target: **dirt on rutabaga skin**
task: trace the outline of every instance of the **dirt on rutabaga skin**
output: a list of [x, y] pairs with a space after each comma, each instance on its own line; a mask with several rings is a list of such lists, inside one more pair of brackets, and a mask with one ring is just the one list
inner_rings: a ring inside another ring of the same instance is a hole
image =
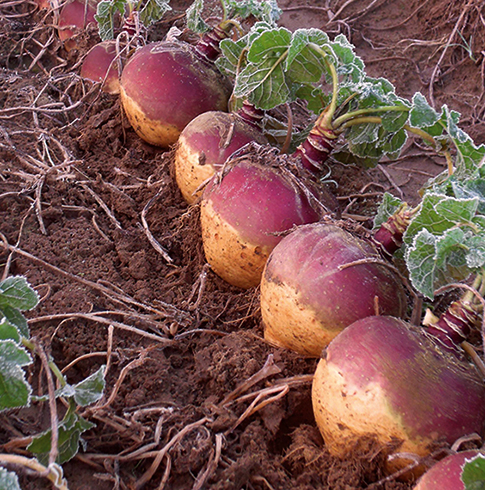
[[[263, 340], [258, 288], [243, 290], [228, 285], [207, 267], [202, 248], [198, 206], [187, 206], [174, 181], [173, 153], [144, 143], [132, 129], [120, 107], [119, 97], [102, 93], [79, 78], [80, 60], [99, 39], [91, 28], [79, 36], [76, 49], [66, 53], [54, 30], [52, 16], [25, 1], [0, 5], [0, 274], [24, 274], [41, 296], [39, 307], [28, 313], [32, 335], [42, 343], [61, 369], [76, 361], [65, 373], [70, 383], [76, 383], [108, 362], [105, 408], [85, 414], [97, 426], [84, 434], [85, 450], [63, 467], [71, 490], [103, 490], [134, 487], [144, 477], [147, 481], [144, 488], [228, 490], [312, 490], [411, 489], [413, 484], [385, 478], [382, 451], [371, 441], [366, 451], [353, 453], [343, 460], [330, 456], [315, 424], [310, 398], [311, 378], [317, 362], [271, 346]], [[422, 0], [298, 2], [281, 0], [282, 24], [288, 28], [319, 27], [332, 36], [342, 32], [350, 38], [371, 76], [384, 76], [394, 83], [398, 94], [409, 98], [417, 91], [462, 113], [463, 128], [479, 143], [485, 142], [483, 79], [484, 30], [479, 15], [485, 16], [483, 1]], [[428, 147], [410, 141], [402, 158], [370, 170], [345, 167], [332, 162], [332, 178], [339, 184], [334, 188], [345, 216], [355, 217], [355, 226], [367, 230], [383, 191], [389, 191], [413, 204], [419, 200], [417, 190], [431, 177], [446, 169], [444, 159], [433, 154]], [[0, 452], [22, 452], [27, 437], [50, 428], [48, 404], [34, 404], [31, 408], [0, 415]], [[183, 12], [190, 2], [176, 0], [163, 21], [149, 28], [148, 41], [161, 40], [172, 24], [183, 30]], [[51, 488], [45, 479], [20, 472], [22, 490]], [[37, 393], [46, 393], [46, 382], [37, 362], [27, 375]], [[293, 108], [296, 122], [304, 128], [308, 114], [298, 104]], [[244, 384], [270, 360], [279, 368], [265, 368], [253, 384]], [[473, 44], [468, 52], [458, 33]], [[152, 475], [147, 474], [154, 460], [158, 465]], [[207, 0], [207, 8], [213, 11], [217, 2]], [[174, 341], [169, 346], [151, 336]], [[275, 112], [285, 118], [286, 108]]]

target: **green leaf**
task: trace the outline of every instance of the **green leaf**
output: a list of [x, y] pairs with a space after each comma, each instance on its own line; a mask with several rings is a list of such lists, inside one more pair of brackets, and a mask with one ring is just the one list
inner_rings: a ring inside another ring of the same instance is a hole
[[[71, 405], [63, 420], [59, 425], [58, 430], [58, 455], [56, 462], [61, 465], [74, 457], [79, 450], [79, 445], [82, 441], [80, 435], [96, 425], [84, 419], [75, 412], [75, 403]], [[51, 448], [51, 429], [33, 438], [31, 444], [26, 448], [31, 452], [37, 455], [38, 460], [44, 465], [48, 464], [50, 448]]]
[[330, 45], [338, 61], [337, 66], [337, 73], [342, 76], [355, 83], [361, 82], [365, 76], [365, 66], [363, 60], [355, 54], [354, 46], [352, 45], [344, 35], [340, 34], [335, 37], [334, 41], [330, 43]]
[[246, 45], [246, 39], [241, 38], [235, 42], [230, 39], [225, 39], [220, 42], [220, 48], [222, 53], [223, 54], [216, 59], [215, 64], [221, 73], [232, 78], [236, 77], [242, 55]]
[[471, 272], [467, 264], [466, 258], [468, 250], [466, 241], [469, 236], [463, 229], [457, 228], [450, 228], [443, 233], [437, 240], [436, 245], [436, 262], [434, 288], [436, 289], [453, 281], [459, 281], [465, 279]]
[[14, 276], [6, 279], [0, 283], [0, 307], [8, 306], [14, 308], [24, 311], [33, 309], [38, 303], [38, 295], [30, 286], [25, 278], [21, 276]]
[[103, 41], [113, 39], [114, 37], [114, 19], [116, 14], [120, 13], [123, 18], [125, 14], [125, 7], [127, 3], [127, 0], [103, 0], [98, 3], [97, 8], [97, 13], [95, 14], [95, 18], [98, 23], [98, 30], [100, 37]]
[[397, 197], [385, 191], [382, 200], [377, 210], [373, 225], [374, 230], [378, 229], [384, 223], [403, 205], [403, 201]]
[[473, 270], [477, 270], [485, 266], [485, 233], [480, 233], [479, 235], [473, 236], [466, 240], [465, 245], [468, 250], [466, 257], [466, 262], [468, 267]]
[[16, 326], [9, 322], [7, 318], [3, 317], [5, 318], [0, 319], [0, 340], [12, 340], [19, 344], [20, 339], [20, 335], [19, 331]]
[[414, 235], [424, 228], [434, 235], [438, 236], [448, 229], [457, 225], [472, 225], [474, 217], [478, 208], [478, 199], [474, 198], [470, 199], [460, 199], [453, 197], [440, 194], [430, 193], [423, 198], [419, 212], [415, 215], [412, 221], [409, 225], [404, 236], [405, 243], [410, 244], [413, 239]]
[[[354, 153], [360, 156], [367, 156], [366, 144], [371, 143], [376, 143], [379, 137], [380, 129], [379, 124], [371, 123], [362, 123], [364, 124], [355, 125], [350, 127], [345, 136], [348, 143]], [[377, 149], [377, 145], [371, 145]], [[372, 150], [370, 154], [373, 154]]]
[[30, 402], [30, 398], [32, 390], [25, 378], [25, 373], [22, 367], [32, 364], [32, 359], [25, 349], [12, 340], [0, 340], [0, 411], [7, 409], [28, 406]]
[[329, 72], [323, 56], [312, 48], [310, 44], [316, 45], [326, 53], [332, 63], [335, 63], [336, 59], [328, 44], [329, 42], [328, 36], [322, 31], [317, 29], [298, 29], [293, 34], [289, 44], [287, 57], [285, 61], [285, 69], [287, 76], [291, 81], [291, 83], [315, 83], [320, 81], [324, 73]]
[[222, 53], [222, 55], [216, 59], [216, 64], [220, 71], [224, 74], [232, 77], [236, 76], [238, 69], [241, 70], [247, 64], [246, 57], [242, 54], [247, 52], [254, 41], [263, 33], [272, 29], [270, 24], [263, 22], [257, 22], [246, 35], [235, 41], [231, 39], [225, 39], [221, 41], [220, 46]]
[[481, 167], [483, 167], [485, 156], [485, 145], [476, 146], [471, 138], [459, 142], [456, 138], [453, 142], [457, 151], [457, 155], [455, 161], [455, 173], [457, 178], [465, 179], [470, 177], [472, 175]]
[[278, 6], [276, 0], [223, 0], [223, 4], [225, 4], [226, 18], [234, 19], [235, 18], [245, 19], [251, 16], [258, 20], [263, 21], [275, 26], [283, 11]]
[[17, 475], [15, 473], [7, 471], [5, 468], [0, 467], [0, 489], [5, 490], [21, 490], [20, 487]]
[[144, 6], [139, 13], [141, 22], [147, 27], [156, 22], [162, 19], [166, 12], [172, 10], [169, 4], [168, 0], [147, 0]]
[[406, 248], [405, 257], [412, 284], [419, 291], [430, 299], [434, 298], [434, 291], [438, 288], [455, 281], [462, 280], [475, 270], [472, 266], [481, 262], [481, 249], [485, 247], [483, 240], [485, 231], [476, 220], [476, 215], [479, 202], [478, 198], [460, 199], [442, 194], [429, 193], [424, 196], [420, 209], [409, 225], [403, 237]]
[[411, 281], [414, 287], [428, 298], [433, 298], [435, 289], [434, 285], [435, 275], [436, 237], [425, 229], [423, 229], [414, 236], [413, 242], [407, 250], [405, 257], [406, 263]]
[[410, 125], [414, 127], [419, 128], [431, 127], [439, 120], [440, 116], [428, 103], [426, 99], [420, 92], [414, 94], [412, 101], [412, 105], [410, 113]]
[[11, 306], [0, 306], [0, 319], [3, 317], [13, 326], [16, 328], [21, 336], [27, 339], [30, 337], [29, 329], [27, 321], [24, 315], [20, 311], [19, 309], [10, 307]]
[[194, 32], [199, 33], [203, 33], [211, 29], [211, 26], [204, 21], [202, 17], [203, 10], [204, 6], [203, 0], [195, 0], [192, 4], [186, 11], [186, 23], [188, 28]]
[[234, 91], [234, 96], [240, 98], [246, 98], [257, 107], [267, 110], [287, 102], [290, 91], [285, 79], [284, 62], [291, 37], [291, 32], [284, 28], [263, 32], [250, 46], [247, 57], [248, 64], [240, 73], [236, 80]]
[[74, 399], [79, 406], [87, 406], [97, 401], [102, 397], [105, 385], [104, 373], [105, 371], [105, 366], [102, 366], [100, 369], [73, 387], [75, 391]]
[[[373, 168], [378, 164], [383, 152], [381, 151], [375, 151], [375, 146], [371, 144], [367, 147], [368, 144], [364, 144], [361, 148], [355, 146], [350, 149], [350, 144], [338, 150], [334, 150], [332, 153], [332, 158], [341, 163], [347, 165], [356, 165], [362, 168]], [[372, 152], [374, 149], [374, 155], [366, 154]], [[364, 154], [366, 156], [361, 156], [360, 154]]]
[[[382, 122], [382, 126], [386, 131], [394, 133], [402, 129], [407, 122], [409, 116], [408, 111], [393, 111], [389, 111], [381, 114]], [[407, 109], [407, 105], [399, 100], [394, 101], [389, 101], [396, 107], [402, 107]]]
[[383, 135], [380, 145], [383, 150], [384, 154], [388, 155], [390, 160], [394, 160], [399, 154], [404, 145], [407, 140], [407, 132], [403, 129], [402, 129], [394, 133], [390, 133]]
[[485, 455], [480, 454], [470, 459], [465, 459], [465, 462], [461, 476], [461, 480], [464, 482], [465, 490], [485, 490]]
[[294, 92], [292, 99], [301, 99], [307, 101], [307, 109], [318, 115], [322, 112], [322, 108], [329, 104], [330, 99], [327, 93], [325, 93], [321, 87], [315, 87], [312, 85], [306, 84], [302, 84], [300, 87], [293, 86]]
[[485, 214], [485, 179], [481, 178], [461, 180], [458, 180], [454, 174], [449, 180], [454, 195], [458, 198], [478, 198], [478, 212], [481, 214]]

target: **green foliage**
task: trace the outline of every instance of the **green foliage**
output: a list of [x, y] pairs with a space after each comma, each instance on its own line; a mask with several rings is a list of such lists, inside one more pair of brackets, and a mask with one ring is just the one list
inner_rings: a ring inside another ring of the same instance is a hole
[[[59, 464], [63, 464], [73, 458], [77, 453], [79, 449], [79, 444], [82, 443], [81, 434], [95, 426], [93, 423], [82, 418], [75, 412], [76, 406], [75, 402], [71, 401], [67, 412], [63, 419], [59, 424], [58, 429], [58, 456], [56, 462]], [[34, 453], [41, 464], [47, 465], [51, 448], [51, 441], [52, 433], [50, 429], [47, 431], [34, 437], [31, 443], [27, 448], [30, 452]]]
[[115, 17], [118, 12], [123, 18], [125, 15], [126, 0], [101, 0], [97, 7], [97, 11], [95, 18], [98, 23], [98, 31], [102, 40], [114, 39], [114, 33]]
[[[233, 20], [241, 20], [246, 19], [252, 16], [257, 20], [267, 23], [274, 27], [281, 14], [281, 10], [278, 6], [276, 0], [220, 0], [224, 18], [220, 21]], [[206, 23], [203, 17], [204, 4], [203, 0], [195, 0], [190, 7], [186, 10], [187, 27], [193, 31], [199, 33], [203, 33], [211, 29], [210, 25]]]
[[[31, 342], [27, 322], [22, 312], [33, 309], [38, 303], [38, 296], [28, 283], [24, 277], [14, 276], [0, 282], [0, 411], [29, 406], [33, 400], [38, 402], [46, 401], [47, 397], [33, 397], [32, 389], [26, 378], [24, 368], [33, 363], [29, 350], [35, 353], [35, 345]], [[74, 385], [70, 384], [50, 360], [51, 370], [62, 387], [56, 393], [57, 398], [61, 397], [69, 402], [69, 408], [58, 425], [58, 456], [57, 463], [61, 464], [71, 459], [78, 451], [82, 433], [92, 428], [94, 424], [82, 418], [76, 411], [78, 407], [83, 407], [94, 403], [102, 397], [105, 384], [104, 375], [105, 367], [103, 366], [85, 379]], [[37, 455], [38, 461], [47, 466], [51, 445], [51, 429], [34, 437], [28, 449]], [[14, 474], [0, 471], [0, 488], [18, 489], [18, 484]]]
[[375, 216], [373, 226], [373, 230], [379, 229], [381, 225], [387, 221], [403, 204], [402, 200], [387, 192], [385, 192], [382, 200]]
[[25, 377], [25, 374], [22, 368], [31, 364], [32, 360], [30, 356], [26, 350], [13, 340], [0, 340], [0, 412], [7, 409], [29, 406], [32, 390]]
[[191, 5], [186, 11], [186, 19], [187, 27], [194, 32], [198, 33], [202, 33], [210, 30], [211, 26], [204, 21], [202, 13], [203, 13], [204, 4], [203, 0], [195, 0]]
[[412, 284], [419, 291], [430, 299], [434, 298], [434, 291], [439, 288], [452, 282], [465, 279], [472, 273], [481, 269], [485, 264], [485, 215], [480, 215], [478, 197], [462, 198], [430, 192], [424, 196], [418, 212], [414, 217], [404, 235], [405, 251], [405, 257]]
[[138, 11], [140, 22], [147, 27], [161, 19], [167, 11], [171, 10], [169, 4], [169, 0], [147, 0], [143, 1], [121, 0], [103, 0], [98, 3], [95, 19], [98, 23], [98, 31], [102, 41], [114, 38], [115, 22], [117, 14], [123, 19], [129, 15], [135, 10]]
[[30, 404], [32, 390], [25, 377], [24, 368], [32, 363], [32, 358], [25, 348], [21, 344], [21, 339], [30, 336], [26, 320], [22, 313], [35, 307], [38, 303], [37, 293], [29, 286], [25, 278], [20, 276], [14, 276], [6, 279], [0, 283], [0, 411], [8, 409], [26, 406]]
[[166, 12], [171, 10], [168, 0], [147, 0], [142, 7], [139, 12], [139, 16], [140, 20], [144, 26], [148, 27], [152, 24], [162, 19]]
[[290, 31], [284, 28], [268, 30], [260, 35], [258, 43], [253, 42], [246, 55], [247, 63], [237, 76], [234, 89], [234, 96], [238, 98], [246, 98], [256, 106], [262, 109], [270, 109], [288, 101], [290, 91], [285, 77], [284, 64], [284, 58], [291, 35]]
[[467, 459], [464, 465], [461, 477], [465, 487], [465, 490], [485, 490], [485, 456], [480, 454], [470, 459]]
[[[337, 103], [331, 129], [345, 136], [344, 143], [332, 156], [342, 163], [354, 163], [367, 167], [375, 166], [379, 160], [386, 156], [392, 159], [398, 156], [411, 132], [421, 135], [426, 143], [432, 144], [438, 152], [454, 148], [455, 158], [455, 171], [458, 176], [468, 176], [485, 156], [485, 145], [476, 146], [471, 138], [458, 126], [459, 114], [444, 105], [439, 113], [430, 106], [423, 95], [418, 93], [410, 101], [397, 95], [394, 87], [387, 79], [367, 77], [364, 63], [355, 53], [353, 45], [342, 35], [338, 35], [332, 42], [324, 31], [317, 29], [299, 29], [293, 32], [281, 27], [276, 28], [269, 23], [259, 22], [247, 34], [236, 41], [228, 39], [221, 42], [222, 56], [215, 62], [221, 71], [235, 79], [233, 96], [237, 99], [245, 99], [262, 109], [269, 110], [281, 104], [300, 99], [307, 101], [310, 110], [319, 115], [333, 100]], [[337, 87], [333, 86], [336, 76], [338, 80]]]

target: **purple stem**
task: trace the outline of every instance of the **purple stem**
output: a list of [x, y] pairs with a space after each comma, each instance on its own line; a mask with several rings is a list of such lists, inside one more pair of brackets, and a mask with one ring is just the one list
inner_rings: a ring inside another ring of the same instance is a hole
[[437, 322], [429, 325], [426, 331], [441, 343], [440, 344], [449, 350], [455, 351], [460, 344], [467, 339], [473, 327], [478, 327], [481, 323], [481, 316], [477, 310], [477, 306], [467, 301], [457, 300], [451, 304], [449, 308], [442, 314]]
[[204, 57], [211, 61], [215, 61], [221, 53], [220, 47], [219, 45], [222, 40], [228, 37], [228, 32], [216, 25], [212, 30], [205, 33], [195, 46], [195, 49]]
[[329, 155], [334, 148], [334, 142], [337, 138], [336, 134], [333, 130], [322, 128], [317, 122], [310, 132], [306, 139], [295, 151], [292, 156], [299, 157], [303, 167], [314, 174], [320, 174], [323, 170], [323, 163], [327, 160]]
[[389, 217], [374, 234], [372, 239], [385, 256], [391, 257], [402, 245], [402, 241], [403, 235], [407, 228], [413, 216], [415, 211], [409, 208], [407, 204], [403, 204], [393, 215]]
[[244, 101], [242, 107], [235, 113], [247, 123], [256, 129], [261, 130], [262, 126], [262, 121], [264, 117], [265, 113], [262, 109], [257, 109], [254, 105], [247, 101]]

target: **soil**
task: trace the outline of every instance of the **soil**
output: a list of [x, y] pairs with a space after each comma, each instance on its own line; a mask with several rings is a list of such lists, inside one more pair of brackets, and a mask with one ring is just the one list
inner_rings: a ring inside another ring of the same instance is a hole
[[[329, 455], [313, 420], [310, 397], [311, 377], [317, 361], [265, 344], [259, 309], [258, 289], [243, 290], [230, 286], [210, 271], [205, 262], [198, 223], [198, 206], [187, 207], [174, 183], [171, 153], [141, 142], [123, 116], [117, 96], [103, 94], [78, 76], [81, 59], [97, 40], [96, 30], [90, 28], [78, 38], [78, 48], [67, 52], [54, 33], [52, 12], [37, 9], [33, 2], [12, 1], [0, 6], [0, 233], [0, 275], [24, 275], [42, 297], [39, 306], [28, 314], [32, 336], [75, 384], [107, 363], [105, 398], [82, 413], [97, 426], [83, 434], [85, 448], [63, 468], [71, 489], [111, 489], [144, 488], [232, 490], [241, 489], [407, 489], [414, 485], [384, 474], [384, 449], [373, 446], [342, 461]], [[485, 143], [485, 9], [482, 0], [365, 0], [283, 1], [281, 24], [289, 28], [315, 27], [349, 36], [372, 76], [384, 76], [394, 83], [398, 94], [409, 98], [419, 90], [438, 108], [443, 104], [462, 113], [461, 127], [479, 143]], [[445, 168], [445, 160], [413, 140], [399, 159], [370, 170], [332, 166], [341, 208], [368, 228], [382, 192], [389, 191], [415, 204], [420, 186]], [[50, 427], [48, 404], [37, 403], [30, 408], [0, 415], [0, 452], [25, 453], [25, 438]], [[162, 39], [171, 25], [183, 26], [182, 13], [189, 3], [179, 0], [165, 19], [148, 30], [148, 40]], [[37, 393], [47, 393], [45, 378], [37, 361], [28, 376]], [[50, 488], [45, 479], [20, 471], [22, 489]], [[274, 365], [256, 384], [246, 383], [267, 364]], [[154, 239], [169, 254], [169, 263], [154, 246]]]

